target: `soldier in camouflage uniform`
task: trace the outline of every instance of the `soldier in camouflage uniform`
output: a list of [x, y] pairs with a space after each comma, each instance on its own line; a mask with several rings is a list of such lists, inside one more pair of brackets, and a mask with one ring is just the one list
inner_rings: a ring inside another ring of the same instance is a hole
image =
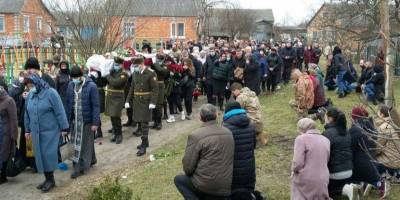
[[249, 88], [245, 87], [243, 89], [243, 86], [239, 83], [233, 83], [230, 88], [233, 96], [237, 102], [239, 102], [241, 106], [244, 110], [246, 110], [247, 115], [251, 121], [251, 122], [255, 128], [257, 139], [262, 145], [266, 145], [268, 141], [267, 136], [263, 131], [263, 124], [261, 120], [262, 119], [261, 112], [261, 106], [258, 98], [255, 92], [251, 91]]
[[[137, 156], [142, 156], [146, 154], [146, 150], [149, 146], [148, 133], [149, 135], [149, 123], [152, 117], [151, 116], [152, 110], [156, 108], [157, 101], [158, 95], [158, 86], [156, 74], [153, 70], [144, 65], [144, 57], [138, 57], [133, 61], [134, 67], [134, 71], [132, 75], [132, 81], [128, 96], [126, 102], [129, 102], [133, 97], [133, 115], [134, 121], [138, 123], [138, 130], [133, 134], [137, 136], [141, 136], [142, 143], [136, 147], [138, 148]], [[125, 103], [125, 107], [129, 107], [129, 103]]]
[[116, 144], [121, 144], [123, 139], [122, 132], [122, 127], [121, 120], [122, 110], [124, 106], [125, 98], [125, 94], [124, 89], [126, 86], [128, 79], [128, 75], [122, 69], [123, 59], [116, 57], [114, 60], [114, 65], [110, 72], [106, 77], [108, 84], [107, 94], [106, 99], [106, 115], [110, 116], [111, 119], [113, 136], [111, 139], [111, 142], [116, 142]]
[[151, 65], [151, 69], [155, 72], [157, 76], [158, 90], [158, 95], [156, 107], [153, 111], [153, 118], [154, 124], [151, 129], [161, 130], [162, 128], [162, 112], [163, 106], [165, 99], [165, 85], [164, 81], [167, 79], [169, 75], [169, 71], [164, 64], [164, 61], [165, 57], [163, 54], [163, 49], [158, 49], [158, 51], [156, 59], [156, 63], [155, 63]]
[[292, 73], [291, 77], [294, 82], [295, 95], [295, 99], [290, 101], [289, 104], [296, 112], [298, 116], [298, 118], [302, 118], [307, 117], [308, 113], [308, 110], [312, 108], [314, 103], [314, 90], [312, 81], [309, 75], [305, 74], [304, 74], [297, 69], [295, 69]]

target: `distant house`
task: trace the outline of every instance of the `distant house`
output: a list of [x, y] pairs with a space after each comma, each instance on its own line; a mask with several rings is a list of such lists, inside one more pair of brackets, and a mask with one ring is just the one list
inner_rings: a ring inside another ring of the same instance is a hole
[[55, 19], [49, 11], [44, 4], [42, 0], [0, 0], [0, 45], [5, 45], [9, 46], [16, 45], [20, 45], [24, 42], [33, 43], [34, 45], [38, 45], [46, 39], [48, 39], [52, 33], [52, 30], [55, 23]]
[[[376, 37], [379, 30], [379, 24], [371, 28], [371, 18], [363, 15], [358, 14], [355, 10], [360, 10], [362, 5], [352, 5], [337, 3], [324, 3], [307, 24], [307, 37], [310, 42], [318, 42], [327, 45], [341, 44], [354, 50], [356, 49], [360, 50], [363, 46], [362, 42]], [[400, 32], [400, 24], [392, 19], [391, 24], [391, 32], [396, 33]], [[378, 10], [378, 7], [374, 8]]]
[[305, 41], [307, 37], [307, 28], [304, 26], [275, 26], [274, 31], [275, 29], [275, 38], [278, 40], [284, 41], [289, 39], [300, 38], [304, 38]]
[[134, 36], [135, 43], [140, 45], [144, 42], [149, 42], [154, 46], [159, 46], [169, 40], [196, 40], [197, 38], [196, 30], [197, 14], [196, 8], [193, 0], [135, 0], [133, 2], [132, 9], [129, 9], [127, 15], [124, 19], [123, 25], [124, 35], [129, 36]]
[[[225, 9], [215, 8], [210, 11], [210, 16], [206, 23], [206, 33], [209, 37], [222, 38], [249, 38], [260, 41], [265, 41], [270, 39], [274, 37], [274, 33], [273, 29], [274, 19], [273, 13], [271, 9]], [[235, 30], [235, 26], [239, 26]]]

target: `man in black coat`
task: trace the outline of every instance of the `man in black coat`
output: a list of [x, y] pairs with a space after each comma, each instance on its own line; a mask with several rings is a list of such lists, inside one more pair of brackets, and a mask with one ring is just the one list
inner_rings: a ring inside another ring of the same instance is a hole
[[302, 68], [304, 60], [304, 48], [301, 42], [300, 43], [299, 41], [298, 46], [296, 49], [296, 59], [297, 67], [301, 72], [302, 70]]
[[257, 94], [257, 97], [261, 92], [261, 87], [260, 89], [261, 83], [261, 79], [260, 75], [261, 71], [259, 63], [255, 60], [251, 54], [250, 54], [246, 56], [246, 63], [244, 71], [244, 86], [249, 88], [251, 90]]
[[256, 144], [255, 128], [250, 124], [250, 120], [247, 116], [245, 110], [241, 108], [240, 104], [237, 101], [227, 102], [223, 121], [223, 125], [231, 131], [234, 139], [235, 145], [233, 173], [232, 185], [231, 190], [232, 192], [231, 199], [235, 200], [238, 199], [251, 199], [252, 194], [255, 188], [256, 179], [255, 166], [255, 159], [254, 152]]
[[209, 55], [206, 57], [206, 61], [203, 66], [203, 79], [205, 82], [206, 86], [207, 102], [211, 104], [215, 104], [215, 100], [213, 97], [213, 83], [212, 85], [213, 79], [213, 71], [215, 67], [216, 61], [218, 61], [219, 57], [216, 53], [214, 47], [211, 47], [209, 51]]
[[281, 51], [281, 55], [280, 55], [283, 60], [283, 65], [284, 65], [283, 69], [283, 73], [282, 78], [285, 84], [289, 83], [290, 79], [291, 71], [294, 59], [296, 58], [296, 53], [292, 46], [291, 42], [289, 42], [285, 45], [287, 46]]
[[282, 61], [280, 57], [277, 52], [277, 50], [275, 47], [271, 49], [271, 52], [269, 56], [268, 54], [267, 61], [268, 69], [267, 84], [267, 89], [269, 93], [271, 93], [275, 92], [278, 81], [278, 79], [280, 75], [280, 70], [282, 66]]

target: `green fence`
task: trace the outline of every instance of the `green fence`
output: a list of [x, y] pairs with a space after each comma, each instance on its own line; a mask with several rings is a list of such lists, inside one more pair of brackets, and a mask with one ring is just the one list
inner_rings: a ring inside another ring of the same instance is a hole
[[45, 48], [37, 48], [34, 47], [30, 48], [6, 48], [0, 49], [0, 63], [5, 67], [7, 74], [7, 80], [9, 83], [13, 80], [14, 76], [18, 74], [22, 70], [24, 70], [24, 65], [27, 58], [32, 57], [36, 57], [42, 65], [45, 60], [50, 60], [56, 55], [60, 55], [63, 60], [67, 60], [71, 63], [80, 64], [84, 63], [83, 58], [79, 55], [81, 55], [78, 50], [74, 49], [67, 48], [63, 49]]

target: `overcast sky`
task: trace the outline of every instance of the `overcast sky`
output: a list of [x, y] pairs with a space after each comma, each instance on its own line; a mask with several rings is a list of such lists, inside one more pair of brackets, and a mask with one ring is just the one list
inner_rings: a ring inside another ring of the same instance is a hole
[[262, 8], [269, 8], [273, 10], [274, 15], [275, 19], [275, 23], [278, 23], [288, 25], [295, 25], [302, 22], [307, 19], [323, 4], [324, 0], [238, 0], [242, 7], [247, 8], [261, 9]]

